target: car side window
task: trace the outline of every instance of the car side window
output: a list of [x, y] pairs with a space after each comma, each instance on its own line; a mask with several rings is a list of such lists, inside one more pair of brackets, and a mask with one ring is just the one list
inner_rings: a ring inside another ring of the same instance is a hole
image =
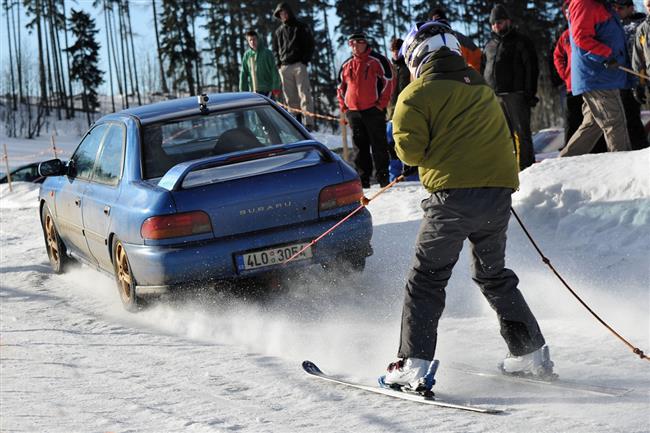
[[103, 137], [107, 129], [107, 125], [99, 125], [89, 131], [78, 147], [71, 159], [74, 163], [75, 173], [75, 177], [83, 179], [90, 179], [92, 174], [98, 150]]
[[11, 174], [12, 181], [21, 181], [30, 182], [39, 177], [37, 170], [37, 166], [30, 166], [17, 170]]
[[112, 185], [116, 185], [119, 181], [121, 174], [123, 157], [124, 137], [124, 128], [118, 124], [112, 124], [105, 135], [102, 148], [97, 159], [94, 169], [92, 180], [96, 182]]

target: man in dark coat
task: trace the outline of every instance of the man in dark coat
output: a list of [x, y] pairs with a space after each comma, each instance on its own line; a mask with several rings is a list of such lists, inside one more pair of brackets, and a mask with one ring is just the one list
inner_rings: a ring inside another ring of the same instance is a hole
[[521, 171], [533, 164], [535, 160], [530, 123], [531, 108], [537, 104], [538, 100], [536, 96], [539, 71], [538, 61], [534, 45], [530, 39], [518, 31], [514, 26], [507, 10], [502, 4], [496, 4], [492, 10], [490, 16], [490, 22], [493, 33], [483, 52], [483, 75], [487, 82], [494, 90], [509, 121], [510, 127], [515, 139], [516, 150]]
[[308, 129], [312, 130], [314, 125], [313, 108], [313, 101], [311, 93], [307, 66], [311, 59], [314, 51], [314, 41], [313, 36], [308, 26], [296, 18], [289, 4], [284, 2], [278, 4], [273, 14], [275, 18], [280, 20], [281, 24], [272, 35], [272, 50], [280, 73], [285, 101], [289, 106], [298, 120], [303, 122]]

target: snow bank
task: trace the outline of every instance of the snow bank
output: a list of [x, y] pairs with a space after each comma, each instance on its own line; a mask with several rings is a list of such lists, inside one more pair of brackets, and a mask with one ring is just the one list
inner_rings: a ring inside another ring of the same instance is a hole
[[10, 191], [8, 184], [0, 184], [0, 210], [11, 209], [20, 209], [25, 208], [38, 207], [38, 195], [40, 184], [38, 184], [27, 182], [12, 182], [12, 187], [13, 191]]

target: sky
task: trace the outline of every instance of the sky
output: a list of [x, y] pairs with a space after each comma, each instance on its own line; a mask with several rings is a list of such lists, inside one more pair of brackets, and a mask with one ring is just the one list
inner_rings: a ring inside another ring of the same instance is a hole
[[[152, 9], [150, 0], [131, 0], [132, 21], [135, 35], [134, 45], [137, 53], [146, 53], [153, 60], [155, 55], [155, 37], [153, 24]], [[66, 7], [87, 10], [95, 20], [100, 33], [98, 38], [101, 45], [100, 54], [100, 68], [107, 70], [105, 49], [106, 41], [103, 16], [100, 9], [92, 7], [92, 0], [77, 0], [76, 2], [66, 1]], [[8, 87], [5, 77], [8, 63], [8, 43], [6, 19], [3, 12], [0, 22], [0, 59], [2, 75], [0, 82], [0, 88]], [[33, 52], [36, 48], [35, 38], [23, 31], [23, 47], [29, 47]], [[331, 35], [335, 34], [334, 28], [338, 21], [332, 8], [329, 21]], [[344, 60], [349, 54], [346, 47], [340, 47], [337, 53], [337, 62]], [[636, 10], [645, 12], [642, 0], [635, 0]], [[104, 92], [108, 93], [108, 72], [105, 76]], [[25, 24], [26, 20], [23, 16], [21, 23]], [[199, 34], [203, 30], [197, 27]], [[161, 8], [157, 8], [159, 13]]]

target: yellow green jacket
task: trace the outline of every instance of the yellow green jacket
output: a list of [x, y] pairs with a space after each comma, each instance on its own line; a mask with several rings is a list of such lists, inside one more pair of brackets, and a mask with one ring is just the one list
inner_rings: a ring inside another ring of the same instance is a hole
[[419, 173], [422, 184], [430, 192], [446, 189], [488, 187], [519, 188], [518, 168], [512, 139], [505, 116], [492, 89], [488, 86], [480, 74], [466, 64], [462, 57], [443, 48], [424, 65], [420, 77], [410, 83], [399, 96], [393, 117], [393, 132], [396, 153], [405, 164], [419, 167]]

